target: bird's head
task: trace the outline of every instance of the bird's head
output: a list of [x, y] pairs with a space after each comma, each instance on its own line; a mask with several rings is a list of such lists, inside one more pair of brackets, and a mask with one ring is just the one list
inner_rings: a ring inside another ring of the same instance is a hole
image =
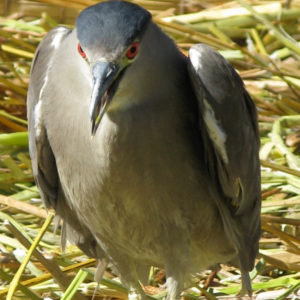
[[151, 18], [150, 13], [146, 10], [137, 5], [128, 2], [120, 1], [109, 1], [96, 4], [87, 8], [81, 12], [76, 21], [76, 29], [78, 41], [78, 51], [82, 58], [89, 64], [93, 81], [92, 86], [92, 91], [90, 103], [90, 117], [92, 124], [92, 135], [95, 135], [97, 129], [103, 116], [116, 92], [119, 84], [127, 69], [137, 58], [139, 54], [141, 40]]

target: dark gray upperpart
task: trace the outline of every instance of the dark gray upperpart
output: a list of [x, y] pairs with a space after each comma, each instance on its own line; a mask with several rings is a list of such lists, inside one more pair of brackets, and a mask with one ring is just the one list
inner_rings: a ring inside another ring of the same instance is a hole
[[121, 45], [125, 47], [129, 46], [133, 41], [137, 37], [143, 32], [147, 24], [151, 18], [151, 14], [146, 10], [135, 4], [123, 1], [109, 1], [96, 4], [87, 8], [81, 12], [76, 21], [77, 35], [81, 45], [88, 48], [92, 48], [104, 45], [107, 51], [112, 51]]

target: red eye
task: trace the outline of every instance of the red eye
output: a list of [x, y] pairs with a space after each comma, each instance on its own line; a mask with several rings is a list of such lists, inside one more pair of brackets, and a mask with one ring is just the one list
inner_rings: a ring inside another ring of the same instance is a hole
[[86, 54], [83, 50], [79, 42], [78, 45], [78, 51], [80, 55], [84, 58], [86, 58]]
[[127, 51], [126, 55], [128, 59], [132, 59], [137, 55], [139, 48], [139, 44], [137, 43], [133, 43]]

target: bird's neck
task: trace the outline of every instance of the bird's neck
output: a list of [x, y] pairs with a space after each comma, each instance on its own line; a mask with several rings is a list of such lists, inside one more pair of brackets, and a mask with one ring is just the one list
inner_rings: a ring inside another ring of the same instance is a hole
[[158, 109], [162, 110], [172, 108], [175, 101], [181, 101], [187, 93], [183, 93], [189, 83], [187, 69], [187, 59], [180, 52], [172, 40], [162, 32], [160, 28], [152, 23], [146, 31], [140, 46], [140, 55], [127, 69], [124, 77], [121, 81], [116, 94], [110, 105], [109, 111], [117, 113], [118, 112], [123, 113], [124, 111]]

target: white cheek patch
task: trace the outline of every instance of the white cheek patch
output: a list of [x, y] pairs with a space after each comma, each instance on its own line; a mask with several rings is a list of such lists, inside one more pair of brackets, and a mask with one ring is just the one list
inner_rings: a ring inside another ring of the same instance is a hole
[[227, 165], [228, 163], [228, 158], [225, 145], [226, 139], [226, 135], [222, 128], [219, 124], [215, 117], [215, 114], [212, 108], [206, 99], [204, 99], [204, 120], [207, 127], [209, 136], [218, 152], [221, 156], [223, 160]]

